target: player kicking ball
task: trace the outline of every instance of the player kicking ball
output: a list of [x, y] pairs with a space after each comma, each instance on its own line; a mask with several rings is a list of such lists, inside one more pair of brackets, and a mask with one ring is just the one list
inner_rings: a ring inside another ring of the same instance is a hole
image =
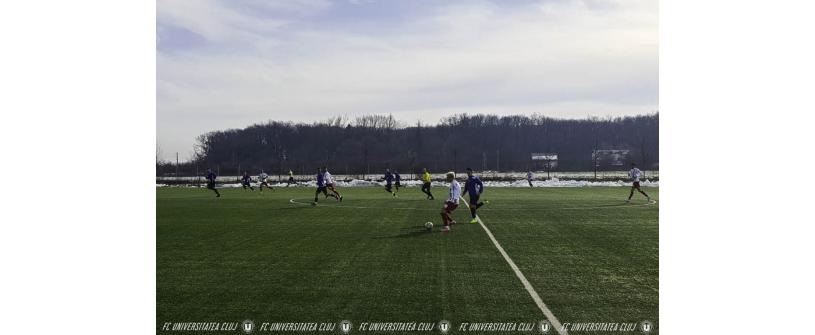
[[482, 181], [476, 176], [474, 176], [473, 171], [470, 167], [466, 169], [468, 178], [465, 183], [465, 190], [469, 196], [470, 211], [472, 216], [470, 223], [474, 224], [478, 223], [477, 214], [477, 209], [485, 204], [483, 202], [479, 202], [480, 196], [484, 190]]
[[317, 178], [317, 189], [315, 195], [314, 202], [311, 204], [316, 206], [318, 202], [318, 194], [323, 193], [326, 197], [331, 196], [338, 200], [337, 196], [333, 194], [328, 194], [327, 189], [327, 183], [323, 169], [318, 169]]
[[260, 182], [259, 190], [262, 192], [264, 186], [274, 191], [274, 189], [269, 183], [268, 181], [269, 175], [262, 171], [258, 178]]
[[[332, 176], [329, 171], [328, 173], [326, 166], [322, 168], [323, 171], [327, 189], [331, 191], [334, 194], [335, 198], [342, 202], [343, 198], [341, 194], [337, 191], [336, 190], [334, 186], [334, 181]], [[326, 195], [327, 199], [328, 195]]]
[[215, 187], [215, 182], [217, 178], [217, 174], [210, 169], [208, 169], [206, 178], [207, 180], [207, 189], [209, 189], [215, 192], [217, 198], [221, 196], [219, 192]]
[[446, 175], [446, 180], [450, 185], [449, 197], [444, 203], [443, 207], [440, 213], [443, 221], [443, 225], [442, 232], [450, 232], [450, 226], [456, 223], [450, 215], [458, 206], [461, 193], [461, 187], [457, 180], [456, 181], [454, 172], [448, 172]]
[[645, 196], [648, 202], [652, 202], [650, 198], [640, 187], [640, 178], [642, 175], [642, 171], [638, 169], [635, 163], [631, 163], [632, 168], [629, 172], [629, 176], [632, 178], [633, 182], [629, 197], [626, 201], [627, 203], [630, 202], [634, 194], [634, 189]]
[[254, 191], [254, 189], [251, 185], [251, 178], [248, 173], [249, 172], [244, 172], [244, 173], [241, 180], [241, 186], [242, 184], [244, 191], [247, 187], [251, 190]]

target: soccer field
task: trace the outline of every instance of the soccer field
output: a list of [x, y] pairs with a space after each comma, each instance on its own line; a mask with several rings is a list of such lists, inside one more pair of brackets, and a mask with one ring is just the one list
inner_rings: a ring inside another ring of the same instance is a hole
[[[535, 323], [546, 318], [515, 273], [479, 224], [469, 224], [470, 215], [463, 203], [452, 215], [458, 222], [449, 233], [440, 233], [442, 200], [428, 201], [416, 187], [401, 189], [397, 199], [378, 187], [340, 188], [344, 202], [321, 198], [318, 207], [308, 205], [314, 194], [313, 188], [292, 187], [260, 192], [240, 189], [221, 189], [222, 198], [203, 188], [157, 188], [157, 331], [164, 322], [212, 321], [297, 322], [336, 322], [349, 319], [355, 326], [365, 322], [451, 322], [454, 334], [461, 323], [490, 322]], [[639, 193], [626, 205], [629, 188], [595, 187], [587, 188], [487, 188], [481, 198], [491, 202], [479, 210], [481, 219], [560, 323], [599, 322], [637, 323], [647, 319], [658, 326], [658, 204], [648, 204]], [[444, 199], [448, 189], [433, 187], [437, 199]], [[659, 198], [658, 188], [643, 188], [654, 200]], [[422, 225], [431, 220], [436, 226], [428, 233]]]

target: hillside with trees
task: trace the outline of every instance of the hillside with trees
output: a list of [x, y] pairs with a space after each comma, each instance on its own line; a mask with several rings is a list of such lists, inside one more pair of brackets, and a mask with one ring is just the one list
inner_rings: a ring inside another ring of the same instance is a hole
[[[388, 115], [369, 115], [351, 119], [340, 117], [317, 123], [299, 123], [272, 121], [244, 128], [210, 132], [199, 136], [195, 148], [195, 158], [179, 167], [181, 175], [193, 175], [211, 168], [220, 170], [221, 174], [236, 175], [239, 169], [256, 175], [261, 169], [271, 174], [282, 173], [290, 169], [299, 174], [309, 174], [325, 164], [336, 174], [378, 175], [386, 168], [397, 169], [405, 173], [417, 172], [424, 166], [432, 171], [461, 170], [469, 166], [477, 170], [520, 171], [538, 167], [530, 158], [530, 154], [541, 152], [558, 154], [558, 171], [590, 171], [594, 169], [592, 155], [593, 150], [629, 150], [627, 161], [637, 163], [646, 169], [658, 169], [659, 147], [659, 122], [658, 113], [648, 115], [612, 118], [558, 119], [537, 115], [526, 116], [458, 115], [444, 118], [436, 125], [415, 124], [407, 125]], [[157, 175], [175, 173], [175, 164], [157, 161]], [[601, 166], [601, 170], [621, 167]]]

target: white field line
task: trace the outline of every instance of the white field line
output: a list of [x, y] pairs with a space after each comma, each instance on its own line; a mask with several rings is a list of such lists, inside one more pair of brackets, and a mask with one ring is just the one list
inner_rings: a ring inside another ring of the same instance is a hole
[[[476, 216], [477, 220], [490, 239], [509, 265], [519, 279], [538, 307], [559, 334], [564, 335], [568, 334], [559, 321], [549, 309], [518, 267], [505, 251], [488, 228], [486, 226], [480, 218], [480, 216]], [[469, 210], [470, 206], [462, 196], [461, 199]]]

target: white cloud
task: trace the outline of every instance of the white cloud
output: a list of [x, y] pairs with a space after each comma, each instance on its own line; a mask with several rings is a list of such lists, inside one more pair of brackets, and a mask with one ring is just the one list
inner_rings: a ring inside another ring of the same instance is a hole
[[[283, 21], [272, 23], [237, 9], [209, 1], [199, 6], [189, 6], [189, 2], [166, 9], [162, 0], [159, 4], [159, 21], [179, 26], [203, 36], [215, 46], [207, 52], [181, 50], [157, 55], [158, 79], [158, 142], [192, 143], [194, 137], [202, 132], [230, 127], [240, 127], [270, 119], [311, 121], [340, 114], [393, 113], [411, 123], [417, 119], [436, 121], [442, 115], [459, 112], [491, 112], [503, 114], [543, 112], [550, 116], [575, 117], [635, 114], [656, 111], [658, 102], [658, 29], [656, 1], [592, 2], [573, 1], [549, 2], [517, 8], [504, 8], [487, 3], [471, 3], [451, 5], [436, 9], [426, 16], [395, 22], [388, 29], [352, 32], [329, 25], [313, 25], [308, 29], [288, 29]], [[307, 10], [324, 11], [329, 5], [313, 5]], [[219, 43], [231, 46], [225, 50], [217, 49]]]

